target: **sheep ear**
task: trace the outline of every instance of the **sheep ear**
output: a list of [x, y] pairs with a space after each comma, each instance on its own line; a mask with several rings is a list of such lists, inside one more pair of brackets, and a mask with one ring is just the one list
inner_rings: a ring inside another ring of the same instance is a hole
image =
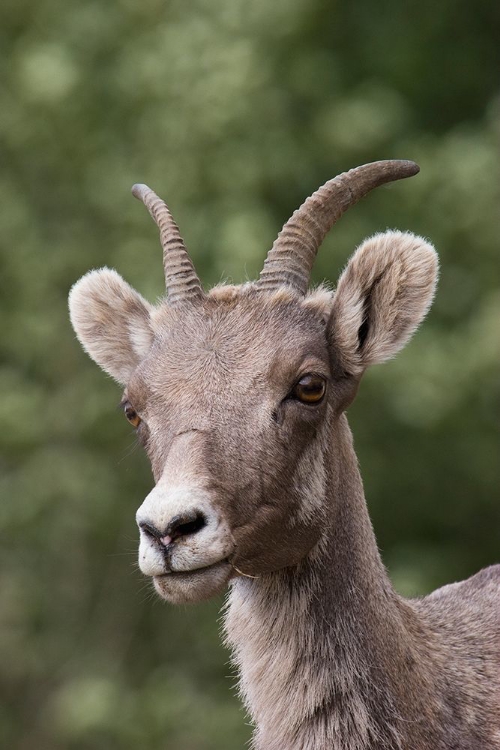
[[354, 253], [341, 276], [334, 297], [329, 323], [329, 339], [338, 364], [344, 372], [358, 376], [370, 365], [384, 361], [394, 356], [407, 342], [427, 313], [434, 295], [438, 271], [437, 255], [433, 247], [422, 238], [408, 233], [389, 231], [366, 240]]
[[74, 285], [69, 296], [69, 305], [71, 322], [78, 338], [84, 349], [94, 361], [121, 384], [126, 384], [132, 372], [149, 350], [153, 340], [151, 321], [152, 306], [113, 270], [105, 268], [87, 274]]

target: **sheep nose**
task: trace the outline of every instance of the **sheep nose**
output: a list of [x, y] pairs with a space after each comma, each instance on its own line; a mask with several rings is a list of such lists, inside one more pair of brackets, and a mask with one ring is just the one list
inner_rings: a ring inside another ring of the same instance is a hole
[[139, 524], [140, 529], [149, 537], [155, 540], [165, 547], [172, 543], [176, 539], [183, 537], [192, 536], [206, 526], [206, 520], [204, 515], [199, 511], [194, 511], [174, 516], [163, 530], [159, 529], [151, 523], [142, 520]]

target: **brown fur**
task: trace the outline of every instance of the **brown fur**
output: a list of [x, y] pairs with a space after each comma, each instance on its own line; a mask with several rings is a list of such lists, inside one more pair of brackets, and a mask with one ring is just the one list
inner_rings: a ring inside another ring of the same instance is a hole
[[[490, 568], [462, 583], [449, 585], [418, 601], [405, 601], [394, 592], [378, 553], [344, 410], [355, 396], [362, 373], [370, 365], [395, 355], [419, 325], [432, 300], [437, 272], [436, 252], [422, 238], [392, 231], [366, 241], [349, 262], [334, 293], [322, 288], [302, 298], [288, 286], [268, 293], [252, 284], [217, 288], [196, 303], [151, 307], [112, 270], [89, 273], [71, 290], [70, 305], [72, 321], [80, 341], [91, 356], [126, 388], [125, 397], [142, 419], [137, 432], [150, 457], [156, 485], [137, 513], [141, 531], [140, 563], [162, 596], [174, 602], [201, 600], [230, 586], [224, 627], [240, 673], [240, 691], [256, 727], [254, 746], [259, 750], [500, 750], [500, 566]], [[184, 512], [186, 523], [203, 511], [205, 527], [163, 547], [143, 529], [146, 522], [168, 537], [171, 520]], [[295, 383], [307, 373], [319, 374], [328, 382], [323, 402], [310, 406], [291, 397]]]

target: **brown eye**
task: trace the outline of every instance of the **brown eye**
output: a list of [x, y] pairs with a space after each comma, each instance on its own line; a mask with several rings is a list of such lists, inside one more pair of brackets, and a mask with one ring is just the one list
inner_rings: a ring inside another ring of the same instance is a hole
[[322, 376], [314, 374], [308, 374], [304, 376], [297, 382], [292, 391], [292, 397], [297, 399], [306, 404], [313, 404], [318, 403], [322, 400], [326, 390], [326, 384], [325, 380]]
[[141, 422], [141, 419], [137, 413], [132, 407], [131, 405], [127, 404], [124, 408], [125, 415], [128, 420], [135, 428], [138, 427]]

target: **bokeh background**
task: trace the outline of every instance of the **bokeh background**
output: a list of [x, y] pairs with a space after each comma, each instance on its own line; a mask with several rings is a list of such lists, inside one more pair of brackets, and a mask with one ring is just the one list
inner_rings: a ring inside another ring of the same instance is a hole
[[91, 267], [112, 266], [152, 301], [163, 293], [161, 255], [155, 225], [129, 191], [134, 181], [146, 181], [168, 200], [205, 284], [255, 277], [279, 228], [304, 198], [332, 175], [366, 161], [392, 157], [415, 159], [422, 167], [419, 177], [377, 190], [343, 218], [325, 242], [315, 267], [315, 281], [335, 280], [351, 251], [366, 235], [393, 226], [427, 235], [439, 249], [442, 266], [438, 298], [423, 328], [397, 360], [368, 373], [350, 415], [379, 544], [398, 591], [414, 596], [500, 560], [500, 517], [498, 439], [500, 313], [499, 270], [500, 4], [487, 0], [331, 1], [323, 0], [2, 0], [0, 15], [0, 322], [0, 416], [0, 747], [26, 750], [233, 750], [243, 748], [251, 732], [234, 690], [235, 679], [218, 635], [220, 601], [178, 609], [158, 602], [136, 568], [135, 510], [152, 485], [149, 467], [117, 405], [121, 392], [81, 351], [68, 322], [66, 302], [69, 286]]

